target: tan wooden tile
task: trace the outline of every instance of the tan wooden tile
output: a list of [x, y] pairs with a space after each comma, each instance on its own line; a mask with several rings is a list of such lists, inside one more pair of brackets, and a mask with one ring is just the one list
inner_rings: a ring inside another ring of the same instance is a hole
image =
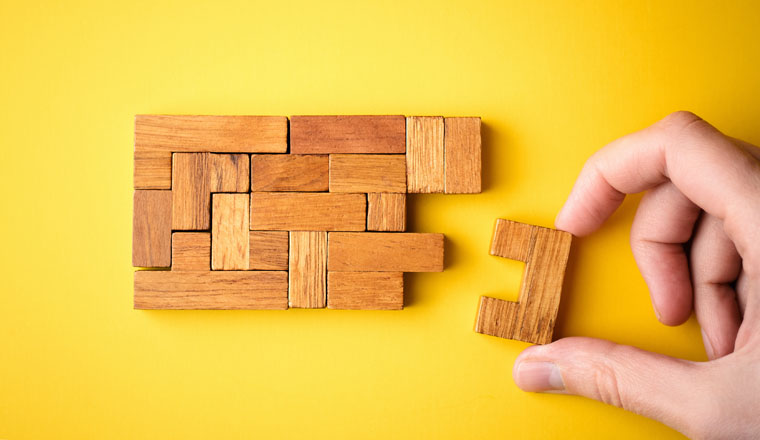
[[406, 117], [407, 123], [406, 141], [407, 145], [406, 155], [407, 163], [407, 192], [412, 193], [443, 193], [445, 188], [444, 175], [444, 122], [442, 117], [416, 116]]
[[360, 193], [406, 193], [406, 160], [405, 155], [374, 154], [331, 154], [329, 169], [329, 192]]
[[324, 308], [326, 304], [326, 276], [327, 254], [327, 232], [321, 231], [290, 231], [289, 268], [289, 306], [293, 308]]
[[406, 194], [376, 193], [369, 193], [368, 198], [367, 231], [404, 231], [406, 224]]
[[353, 115], [349, 116], [290, 116], [290, 150], [292, 154], [360, 153], [395, 153], [402, 154], [406, 152], [404, 116], [362, 116]]
[[299, 155], [257, 154], [251, 156], [251, 189], [255, 192], [280, 191], [298, 191], [303, 192], [316, 191], [327, 191], [329, 186], [329, 160], [327, 155]]
[[254, 270], [288, 270], [289, 246], [289, 233], [286, 231], [250, 231], [249, 239], [250, 251], [250, 258], [249, 269]]
[[329, 271], [328, 276], [328, 308], [334, 309], [357, 310], [399, 310], [403, 308], [404, 302], [403, 272], [343, 272]]
[[443, 270], [444, 264], [444, 239], [443, 234], [428, 233], [392, 233], [370, 232], [363, 233], [347, 232], [330, 232], [328, 239], [328, 271], [386, 271], [409, 272], [439, 272]]
[[251, 230], [297, 230], [328, 231], [340, 230], [349, 231], [364, 231], [366, 226], [366, 194], [310, 193], [262, 192], [253, 192], [251, 196]]
[[212, 251], [211, 266], [212, 270], [247, 270], [249, 266], [249, 202], [250, 198], [248, 194], [232, 194], [218, 193], [213, 195], [212, 219]]
[[132, 254], [132, 265], [140, 267], [169, 267], [171, 263], [171, 235], [172, 213], [172, 198], [171, 191], [159, 190], [135, 190], [133, 198], [133, 231]]
[[172, 234], [172, 256], [171, 271], [206, 271], [211, 270], [211, 234], [207, 232], [176, 232]]
[[445, 128], [444, 133], [445, 183], [445, 194], [477, 193], [481, 193], [481, 117], [448, 117], [444, 119]]

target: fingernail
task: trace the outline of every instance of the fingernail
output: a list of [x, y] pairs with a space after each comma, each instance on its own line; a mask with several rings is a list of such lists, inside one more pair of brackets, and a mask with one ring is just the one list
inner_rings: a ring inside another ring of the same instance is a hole
[[714, 359], [714, 352], [713, 347], [712, 347], [708, 337], [706, 335], [703, 329], [701, 329], [701, 332], [703, 341], [708, 359]]
[[515, 370], [514, 379], [519, 388], [525, 391], [537, 392], [546, 391], [555, 391], [564, 390], [564, 384], [559, 369], [556, 364], [549, 362], [537, 362], [523, 361], [518, 364]]

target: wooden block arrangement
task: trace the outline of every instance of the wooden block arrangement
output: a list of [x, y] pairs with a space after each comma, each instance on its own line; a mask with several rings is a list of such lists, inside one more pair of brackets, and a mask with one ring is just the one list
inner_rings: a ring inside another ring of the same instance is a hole
[[443, 234], [406, 232], [406, 193], [480, 193], [481, 159], [480, 118], [376, 116], [221, 116], [138, 115], [135, 119], [133, 243], [133, 266], [166, 269], [134, 272], [134, 306], [138, 309], [259, 309], [324, 308], [358, 310], [394, 310], [403, 309], [403, 272], [438, 272], [444, 270], [444, 239]]
[[517, 303], [484, 296], [481, 297], [474, 331], [485, 334], [539, 344], [550, 343], [559, 306], [561, 291], [572, 239], [572, 235], [566, 232], [501, 219], [497, 219], [495, 226], [490, 253], [497, 256], [525, 262], [526, 266]]

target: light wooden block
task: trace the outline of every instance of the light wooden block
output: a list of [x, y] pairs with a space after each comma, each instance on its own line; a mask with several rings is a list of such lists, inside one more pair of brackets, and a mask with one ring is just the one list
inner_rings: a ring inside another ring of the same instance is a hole
[[214, 271], [192, 272], [156, 271], [135, 271], [134, 276], [134, 309], [287, 309], [287, 294], [288, 288], [287, 271]]
[[327, 231], [291, 231], [290, 235], [289, 280], [289, 307], [296, 308], [325, 308], [326, 301]]
[[211, 266], [212, 270], [247, 270], [249, 266], [249, 223], [249, 202], [250, 198], [248, 194], [229, 194], [219, 193], [213, 195], [212, 218], [212, 251]]
[[481, 193], [481, 117], [446, 117], [444, 123], [445, 193], [450, 194]]
[[333, 309], [356, 310], [401, 310], [404, 304], [403, 272], [342, 272], [330, 271], [328, 275], [328, 308]]
[[392, 233], [370, 232], [363, 233], [347, 232], [330, 232], [328, 239], [328, 271], [380, 271], [403, 272], [442, 272], [444, 265], [444, 234], [426, 233]]
[[444, 171], [444, 117], [412, 116], [406, 118], [407, 124], [406, 138], [407, 148], [406, 152], [407, 166], [407, 189], [409, 193], [443, 193], [445, 188]]
[[290, 116], [290, 150], [292, 154], [362, 153], [371, 153], [404, 154], [406, 150], [404, 116], [365, 116], [354, 115], [350, 116]]
[[172, 153], [168, 151], [135, 151], [134, 156], [134, 189], [171, 189]]
[[206, 153], [174, 153], [172, 161], [172, 230], [210, 230], [210, 200], [208, 164], [210, 156]]
[[135, 190], [133, 198], [133, 232], [132, 255], [132, 265], [142, 267], [169, 267], [171, 263], [171, 235], [172, 213], [172, 191], [158, 190]]
[[362, 194], [316, 193], [259, 192], [253, 192], [251, 196], [251, 230], [294, 230], [317, 231], [364, 231], [366, 226], [366, 196]]
[[249, 155], [245, 154], [210, 154], [209, 159], [209, 191], [213, 193], [218, 192], [241, 193], [248, 192], [250, 181], [249, 174], [250, 170]]
[[289, 248], [289, 233], [286, 231], [250, 231], [249, 237], [250, 257], [249, 269], [254, 270], [288, 270]]
[[329, 162], [329, 192], [362, 193], [406, 193], [406, 155], [354, 154], [331, 154]]
[[172, 252], [171, 271], [206, 271], [211, 270], [211, 234], [207, 232], [176, 232], [172, 234]]
[[368, 200], [367, 225], [367, 231], [404, 231], [406, 223], [406, 194], [376, 193], [368, 193]]
[[562, 231], [498, 219], [495, 226], [491, 249], [491, 254], [526, 262], [518, 303], [485, 297], [481, 298], [475, 330], [480, 333], [539, 344], [550, 343], [559, 306], [562, 286], [573, 235]]
[[265, 154], [263, 155], [251, 155], [251, 190], [255, 192], [280, 191], [293, 191], [308, 192], [327, 191], [329, 187], [329, 160], [327, 155], [287, 155]]

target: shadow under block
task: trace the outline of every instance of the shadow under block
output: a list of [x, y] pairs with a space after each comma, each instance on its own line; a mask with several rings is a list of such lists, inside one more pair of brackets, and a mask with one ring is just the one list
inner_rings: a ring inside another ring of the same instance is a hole
[[406, 194], [386, 193], [368, 193], [367, 231], [404, 231], [406, 222]]
[[405, 139], [405, 116], [386, 115], [374, 116], [350, 115], [352, 116], [290, 116], [290, 153], [295, 154], [359, 153], [369, 153], [404, 154], [406, 150]]
[[209, 154], [209, 191], [213, 193], [216, 192], [245, 193], [249, 191], [250, 178], [249, 177], [250, 169], [249, 156], [246, 154]]
[[247, 193], [237, 194], [230, 194], [218, 193], [213, 195], [212, 218], [212, 247], [211, 270], [247, 270], [249, 266], [249, 202], [250, 198]]
[[444, 177], [444, 124], [443, 117], [412, 116], [406, 118], [407, 122], [406, 140], [407, 144], [406, 158], [407, 162], [407, 187], [409, 193], [443, 193], [445, 188]]
[[250, 256], [249, 269], [254, 270], [288, 270], [289, 250], [289, 233], [286, 231], [250, 231], [249, 236]]
[[403, 310], [404, 301], [403, 288], [403, 272], [344, 272], [330, 271], [328, 275], [328, 302], [327, 307], [331, 309], [358, 310]]
[[444, 119], [445, 194], [481, 193], [481, 119], [477, 117], [452, 117]]
[[329, 160], [327, 155], [297, 155], [257, 154], [251, 156], [251, 190], [255, 192], [270, 191], [300, 191], [304, 192], [313, 191], [327, 191], [329, 187]]
[[562, 231], [498, 219], [496, 223], [490, 254], [526, 262], [518, 303], [487, 297], [481, 297], [475, 330], [480, 333], [538, 344], [550, 343], [559, 306], [562, 286], [572, 239], [572, 234]]
[[327, 232], [321, 231], [291, 231], [290, 235], [289, 280], [289, 307], [296, 308], [322, 308], [326, 307]]
[[134, 309], [287, 309], [288, 280], [286, 271], [214, 271], [192, 272], [157, 271], [135, 271], [134, 276]]
[[444, 234], [430, 233], [402, 233], [368, 232], [363, 233], [347, 232], [330, 232], [328, 238], [328, 271], [433, 272], [442, 272], [444, 265]]
[[374, 154], [330, 154], [329, 159], [329, 192], [357, 193], [406, 193], [406, 155]]
[[207, 232], [176, 232], [172, 234], [172, 244], [171, 267], [171, 271], [209, 271], [211, 268], [211, 234]]
[[294, 230], [315, 231], [363, 231], [366, 227], [366, 194], [314, 193], [260, 192], [253, 192], [251, 196], [251, 230], [281, 230], [290, 231]]
[[134, 189], [171, 189], [171, 179], [172, 153], [169, 151], [158, 151], [145, 150], [134, 152]]
[[132, 254], [132, 265], [139, 267], [169, 267], [171, 263], [171, 235], [172, 213], [172, 191], [158, 190], [135, 190], [133, 197], [133, 231]]
[[175, 153], [172, 160], [172, 230], [210, 230], [210, 199], [208, 163], [210, 156], [206, 153]]

